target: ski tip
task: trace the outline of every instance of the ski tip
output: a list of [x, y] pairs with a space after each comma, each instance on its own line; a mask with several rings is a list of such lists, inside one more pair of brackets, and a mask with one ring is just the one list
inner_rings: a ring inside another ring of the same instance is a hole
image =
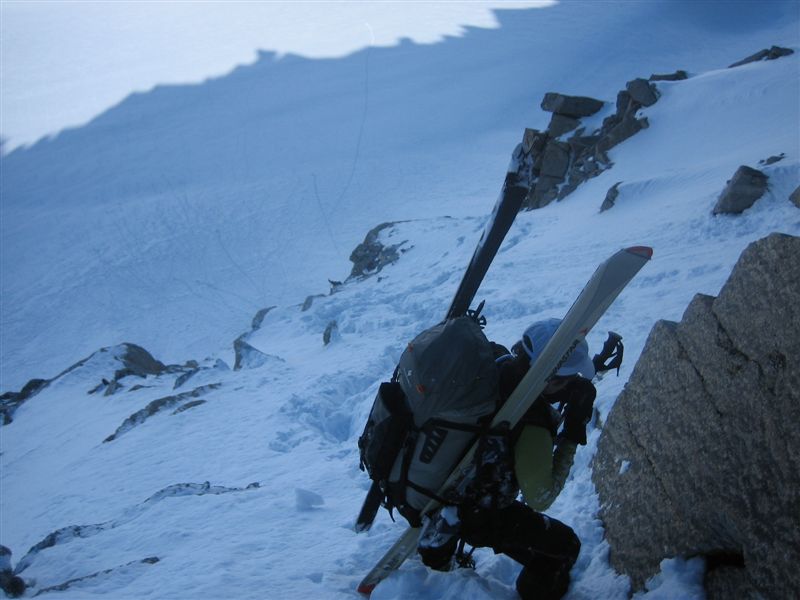
[[643, 246], [634, 246], [624, 249], [628, 252], [642, 257], [648, 259], [652, 258], [653, 253], [653, 249], [651, 247]]
[[361, 583], [357, 589], [358, 592], [367, 596], [369, 596], [377, 585], [373, 583]]

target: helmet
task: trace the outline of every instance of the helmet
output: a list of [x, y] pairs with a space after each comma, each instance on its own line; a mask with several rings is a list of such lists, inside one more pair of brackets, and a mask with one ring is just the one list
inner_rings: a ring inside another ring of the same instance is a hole
[[[562, 319], [552, 318], [536, 322], [526, 329], [522, 338], [522, 345], [532, 364], [536, 360], [560, 324]], [[570, 376], [579, 374], [586, 379], [592, 379], [596, 373], [592, 362], [589, 356], [588, 344], [585, 340], [581, 340], [564, 362], [557, 372], [556, 376]]]

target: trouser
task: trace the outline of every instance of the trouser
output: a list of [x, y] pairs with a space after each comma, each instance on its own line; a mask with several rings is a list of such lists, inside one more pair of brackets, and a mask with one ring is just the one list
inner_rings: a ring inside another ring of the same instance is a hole
[[471, 546], [490, 547], [497, 553], [503, 553], [524, 566], [516, 584], [517, 591], [523, 600], [558, 600], [567, 592], [570, 581], [570, 571], [578, 556], [581, 542], [571, 528], [557, 520], [535, 511], [526, 505], [518, 501], [503, 509], [478, 509], [472, 510], [462, 507], [459, 511], [462, 539]]

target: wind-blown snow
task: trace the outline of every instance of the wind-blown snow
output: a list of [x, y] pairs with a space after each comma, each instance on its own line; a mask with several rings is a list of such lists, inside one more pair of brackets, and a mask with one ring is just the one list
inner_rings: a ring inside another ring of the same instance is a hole
[[[380, 380], [389, 376], [407, 340], [443, 317], [483, 227], [522, 129], [547, 124], [537, 105], [546, 90], [596, 96], [611, 102], [627, 79], [685, 68], [692, 78], [659, 85], [659, 103], [642, 111], [651, 126], [609, 153], [615, 165], [562, 202], [519, 216], [477, 296], [487, 299], [488, 336], [509, 346], [532, 320], [563, 315], [598, 263], [622, 246], [650, 244], [656, 253], [587, 338], [596, 349], [612, 328], [625, 338], [626, 360], [619, 375], [599, 381], [597, 407], [604, 421], [657, 319], [678, 319], [695, 293], [716, 294], [746, 244], [777, 230], [800, 236], [800, 212], [787, 198], [800, 180], [798, 55], [726, 70], [727, 65], [774, 43], [800, 49], [795, 4], [746, 5], [715, 3], [563, 3], [552, 8], [498, 13], [502, 26], [425, 47], [408, 44], [323, 61], [265, 56], [258, 63], [201, 86], [165, 88], [131, 98], [86, 126], [2, 158], [2, 389], [18, 389], [29, 377], [51, 377], [96, 349], [126, 341], [140, 343], [165, 363], [201, 359], [199, 372], [175, 386], [187, 370], [124, 380], [114, 395], [88, 394], [115, 371], [102, 354], [63, 376], [22, 406], [2, 432], [2, 541], [18, 560], [52, 533], [59, 532], [25, 559], [23, 575], [42, 589], [82, 577], [59, 597], [172, 598], [354, 598], [357, 583], [403, 529], [382, 513], [370, 533], [358, 535], [351, 530], [369, 480], [358, 469], [356, 442]], [[630, 582], [610, 568], [590, 468], [600, 431], [592, 428], [565, 488], [549, 513], [574, 527], [583, 544], [568, 598], [627, 598]], [[375, 590], [373, 598], [513, 598], [517, 564], [481, 549], [476, 572], [432, 573], [413, 558]], [[349, 270], [348, 254], [370, 228], [383, 221], [403, 221], [380, 232], [383, 244], [400, 244], [400, 260], [371, 278], [347, 284], [300, 310], [306, 294], [328, 293], [326, 278], [343, 279]], [[741, 216], [711, 216], [716, 197], [741, 163], [764, 169], [771, 179], [768, 193]], [[702, 560], [667, 560], [642, 597], [698, 597]], [[275, 305], [246, 341], [269, 357], [261, 367], [233, 371], [232, 341], [248, 329], [257, 310]], [[152, 403], [195, 390], [147, 418], [105, 442], [131, 416]], [[615, 208], [598, 213], [607, 189], [621, 180]], [[325, 347], [322, 332], [335, 319], [339, 335]], [[765, 168], [757, 161], [782, 153], [786, 158]]]

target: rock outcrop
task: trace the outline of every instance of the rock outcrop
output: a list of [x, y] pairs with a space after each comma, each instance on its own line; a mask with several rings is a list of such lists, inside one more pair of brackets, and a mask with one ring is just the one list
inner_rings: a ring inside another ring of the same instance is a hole
[[713, 214], [738, 214], [751, 207], [766, 192], [768, 179], [767, 175], [760, 171], [746, 166], [740, 166], [732, 178], [728, 181], [713, 210]]
[[[526, 129], [523, 139], [523, 149], [534, 157], [530, 180], [532, 184], [530, 192], [524, 203], [524, 208], [531, 209], [540, 208], [555, 200], [561, 200], [574, 191], [579, 185], [609, 169], [613, 165], [606, 152], [648, 126], [647, 118], [636, 115], [640, 109], [654, 104], [659, 96], [656, 85], [647, 80], [639, 78], [628, 82], [625, 89], [619, 92], [616, 102], [616, 111], [604, 119], [600, 128], [588, 134], [580, 119], [597, 114], [604, 105], [602, 101], [586, 97], [568, 96], [551, 92], [546, 94], [541, 105], [542, 109], [553, 113], [548, 128], [544, 131]], [[681, 71], [673, 75], [650, 76], [659, 80], [681, 78]]]
[[7, 392], [0, 395], [0, 424], [5, 425], [10, 424], [13, 420], [13, 414], [23, 403], [46, 387], [51, 381], [40, 379], [32, 379], [27, 382], [19, 392]]
[[384, 246], [379, 240], [379, 235], [381, 231], [394, 225], [396, 223], [386, 222], [375, 227], [367, 233], [365, 240], [354, 249], [350, 257], [353, 266], [348, 280], [365, 277], [377, 273], [385, 266], [398, 260], [400, 245]]
[[776, 233], [747, 247], [717, 298], [698, 294], [689, 305], [680, 323], [661, 321], [655, 325], [628, 384], [611, 410], [600, 438], [592, 476], [599, 494], [612, 566], [630, 576], [636, 589], [658, 571], [661, 559], [676, 556], [706, 556], [707, 564], [706, 586], [709, 598], [800, 598], [797, 533], [800, 502], [800, 365], [800, 238]]
[[156, 359], [146, 350], [140, 346], [130, 343], [123, 343], [116, 346], [103, 348], [84, 359], [78, 362], [51, 379], [32, 379], [18, 392], [7, 392], [0, 395], [0, 421], [3, 425], [11, 423], [14, 412], [24, 403], [55, 381], [94, 361], [104, 361], [113, 365], [113, 374], [109, 372], [93, 389], [89, 390], [90, 394], [103, 390], [106, 396], [111, 395], [122, 387], [121, 380], [131, 375], [144, 378], [150, 375], [158, 375], [164, 372], [179, 372], [187, 367], [175, 365], [165, 365]]
[[799, 209], [800, 207], [800, 186], [799, 186], [790, 194], [789, 198]]
[[649, 79], [650, 82], [657, 81], [678, 81], [687, 79], [688, 75], [686, 71], [682, 70], [677, 70], [676, 72], [669, 74], [652, 74]]
[[746, 64], [766, 60], [774, 60], [784, 56], [792, 55], [794, 51], [790, 49], [777, 46], [772, 46], [771, 48], [762, 50], [756, 53], [730, 65], [728, 68], [734, 68]]

